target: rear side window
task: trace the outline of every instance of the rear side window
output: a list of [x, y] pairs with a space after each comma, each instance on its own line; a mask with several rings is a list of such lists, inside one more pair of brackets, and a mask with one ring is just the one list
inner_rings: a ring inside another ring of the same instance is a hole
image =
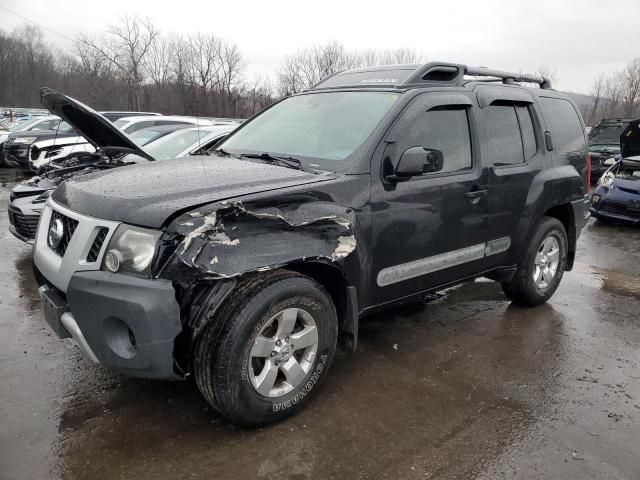
[[536, 154], [537, 150], [537, 145], [531, 113], [530, 107], [523, 105], [515, 106], [522, 137], [523, 147], [525, 160], [528, 160]]
[[491, 105], [483, 108], [488, 136], [488, 145], [489, 161], [496, 166], [502, 166], [520, 164], [528, 160], [536, 153], [537, 149], [533, 125], [529, 108], [525, 105], [506, 104], [508, 105]]
[[403, 152], [410, 148], [418, 146], [441, 150], [444, 157], [443, 168], [439, 173], [453, 172], [470, 169], [472, 164], [470, 136], [467, 110], [458, 108], [439, 108], [424, 112], [402, 136], [398, 141], [399, 152]]
[[585, 144], [584, 131], [579, 116], [572, 104], [568, 100], [546, 97], [540, 97], [540, 102], [545, 119], [549, 127], [551, 134], [555, 151], [560, 154], [580, 151], [584, 149]]

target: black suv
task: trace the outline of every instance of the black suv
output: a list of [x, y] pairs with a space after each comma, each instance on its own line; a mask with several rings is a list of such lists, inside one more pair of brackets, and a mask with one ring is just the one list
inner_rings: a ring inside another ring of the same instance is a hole
[[[359, 319], [372, 312], [420, 299], [427, 293], [482, 276], [501, 282], [507, 297], [522, 305], [540, 305], [553, 295], [565, 271], [573, 267], [577, 239], [587, 218], [588, 169], [585, 127], [574, 103], [566, 95], [553, 91], [545, 78], [445, 63], [432, 63], [353, 70], [333, 75], [306, 92], [284, 99], [237, 128], [210, 156], [89, 174], [63, 183], [48, 200], [41, 218], [33, 254], [47, 322], [60, 337], [72, 337], [90, 358], [113, 370], [145, 378], [178, 379], [193, 375], [202, 394], [211, 405], [237, 424], [256, 426], [283, 419], [303, 406], [328, 372], [338, 344], [347, 349], [356, 348]], [[102, 121], [91, 110], [51, 90], [43, 91], [43, 103], [89, 137], [102, 129]], [[527, 89], [516, 82], [533, 82], [541, 88]]]

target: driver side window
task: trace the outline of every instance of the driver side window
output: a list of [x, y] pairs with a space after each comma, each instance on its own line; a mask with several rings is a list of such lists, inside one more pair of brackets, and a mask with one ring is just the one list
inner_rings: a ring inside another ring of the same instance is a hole
[[415, 122], [402, 134], [398, 141], [397, 152], [403, 152], [412, 147], [423, 147], [443, 151], [443, 168], [439, 173], [448, 173], [466, 170], [472, 168], [472, 160], [468, 113], [466, 108], [453, 107], [439, 107], [424, 112], [416, 118]]

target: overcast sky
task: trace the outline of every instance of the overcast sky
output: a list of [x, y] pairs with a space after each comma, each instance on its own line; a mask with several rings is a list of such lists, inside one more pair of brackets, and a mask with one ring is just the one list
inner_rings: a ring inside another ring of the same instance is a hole
[[[0, 0], [1, 5], [72, 39], [80, 31], [101, 32], [126, 12], [150, 17], [162, 32], [209, 32], [237, 43], [243, 53], [246, 64], [245, 74], [248, 78], [257, 73], [269, 76], [278, 66], [283, 56], [301, 47], [337, 40], [349, 48], [386, 48], [409, 47], [422, 52], [428, 59], [458, 62], [507, 70], [535, 71], [542, 64], [556, 69], [558, 88], [588, 94], [591, 83], [599, 73], [619, 70], [632, 58], [640, 55], [640, 0], [574, 0], [570, 2], [540, 0], [526, 2], [493, 0], [432, 2], [428, 1], [362, 2], [325, 0], [321, 2], [250, 0], [167, 1], [157, 0]], [[9, 31], [25, 22], [21, 19], [0, 9], [0, 28]], [[71, 48], [70, 42], [45, 30], [47, 40], [63, 48]]]

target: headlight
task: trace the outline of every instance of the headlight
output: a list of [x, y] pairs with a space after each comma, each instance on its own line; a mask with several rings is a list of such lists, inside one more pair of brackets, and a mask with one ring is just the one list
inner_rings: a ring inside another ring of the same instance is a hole
[[614, 179], [615, 179], [615, 175], [611, 172], [606, 172], [601, 178], [599, 181], [600, 185], [604, 186], [609, 189], [612, 188]]
[[157, 242], [161, 234], [159, 230], [154, 230], [121, 224], [116, 230], [109, 243], [103, 260], [102, 269], [114, 272], [128, 273], [139, 276], [148, 277], [150, 272], [150, 267], [155, 254]]
[[603, 163], [604, 166], [611, 166], [615, 164], [617, 160], [615, 159], [617, 158], [614, 157], [606, 159]]
[[34, 136], [30, 137], [18, 137], [13, 140], [14, 145], [15, 144], [32, 144], [38, 138]]

